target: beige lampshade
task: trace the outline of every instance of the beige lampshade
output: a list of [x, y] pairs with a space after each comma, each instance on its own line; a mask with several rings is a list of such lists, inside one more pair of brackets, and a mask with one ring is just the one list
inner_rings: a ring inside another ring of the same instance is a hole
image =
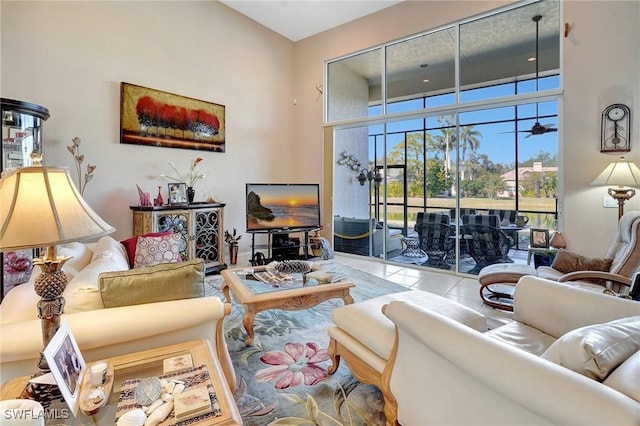
[[63, 168], [44, 166], [34, 166], [7, 171], [0, 180], [0, 251], [12, 250], [55, 245], [73, 241], [94, 239], [111, 233], [116, 230], [96, 214], [89, 205], [85, 202], [73, 183], [67, 170]]
[[605, 169], [591, 184], [593, 186], [609, 186], [632, 187], [640, 187], [640, 170], [633, 162], [625, 160], [622, 156], [620, 159], [609, 164]]

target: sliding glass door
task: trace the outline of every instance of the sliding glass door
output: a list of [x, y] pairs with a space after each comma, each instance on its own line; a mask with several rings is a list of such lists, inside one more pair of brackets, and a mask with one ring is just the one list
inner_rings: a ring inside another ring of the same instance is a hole
[[[327, 64], [327, 121], [334, 127], [333, 202], [335, 245], [337, 251], [423, 265], [467, 273], [478, 270], [480, 256], [469, 262], [466, 237], [460, 229], [465, 214], [498, 216], [510, 240], [509, 250], [527, 250], [529, 228], [555, 228], [559, 193], [558, 134], [558, 107], [561, 96], [559, 2], [546, 0], [506, 9], [490, 15], [472, 19], [332, 61]], [[431, 228], [415, 224], [427, 217], [431, 220], [430, 212], [446, 216], [454, 233], [445, 239], [439, 231], [427, 242], [423, 236], [433, 234]], [[505, 258], [519, 253], [508, 251]], [[436, 256], [439, 262], [427, 261]]]

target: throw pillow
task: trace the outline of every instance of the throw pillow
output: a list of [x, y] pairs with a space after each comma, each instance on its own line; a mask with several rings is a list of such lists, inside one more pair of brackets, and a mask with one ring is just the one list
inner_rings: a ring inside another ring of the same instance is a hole
[[59, 247], [58, 251], [58, 255], [72, 257], [64, 263], [62, 270], [72, 277], [76, 275], [92, 261], [93, 253], [86, 245], [78, 242], [70, 242]]
[[600, 381], [604, 380], [608, 374], [640, 349], [640, 316], [634, 316], [613, 321], [606, 323], [587, 326], [573, 330], [560, 337], [543, 353], [541, 357], [586, 376]]
[[102, 273], [99, 277], [99, 287], [104, 307], [108, 308], [191, 298], [204, 297], [204, 262], [201, 258], [184, 262], [163, 264], [126, 271]]
[[104, 257], [115, 257], [118, 259], [124, 258], [126, 260], [127, 256], [126, 252], [123, 246], [116, 240], [109, 236], [104, 236], [99, 239], [96, 244], [93, 250], [92, 262], [99, 258]]
[[556, 254], [551, 267], [563, 273], [568, 273], [578, 271], [590, 270], [597, 271], [609, 271], [613, 260], [612, 258], [590, 258], [561, 248]]
[[[128, 261], [123, 249], [122, 251], [113, 245], [112, 250], [102, 250], [100, 255], [71, 279], [63, 293], [66, 303], [63, 311], [68, 314], [85, 311], [98, 309], [102, 309], [103, 306], [98, 286], [99, 273], [114, 271], [125, 271], [129, 269]], [[116, 245], [122, 247], [116, 240]]]
[[157, 265], [162, 263], [181, 262], [180, 251], [180, 247], [182, 240], [180, 233], [155, 237], [139, 237], [137, 242], [134, 260], [134, 268]]
[[[129, 261], [130, 268], [134, 268], [134, 262], [137, 243], [138, 240], [141, 236], [136, 236], [124, 240], [119, 242], [124, 246], [127, 253]], [[167, 231], [163, 232], [149, 233], [142, 236], [147, 237], [153, 237], [170, 235], [174, 232], [171, 231]]]

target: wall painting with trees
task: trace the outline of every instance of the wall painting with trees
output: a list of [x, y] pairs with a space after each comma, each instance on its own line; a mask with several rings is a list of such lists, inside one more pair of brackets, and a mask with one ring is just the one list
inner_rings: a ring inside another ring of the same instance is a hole
[[122, 82], [121, 87], [121, 143], [220, 152], [225, 152], [225, 106], [144, 87]]

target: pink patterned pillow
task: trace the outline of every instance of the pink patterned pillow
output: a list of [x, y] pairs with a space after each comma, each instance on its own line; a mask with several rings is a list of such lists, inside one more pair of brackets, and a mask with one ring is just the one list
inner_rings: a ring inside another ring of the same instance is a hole
[[180, 254], [180, 247], [182, 238], [179, 233], [169, 235], [149, 237], [142, 236], [138, 238], [133, 267], [136, 268], [155, 265], [163, 263], [180, 262], [182, 261]]

